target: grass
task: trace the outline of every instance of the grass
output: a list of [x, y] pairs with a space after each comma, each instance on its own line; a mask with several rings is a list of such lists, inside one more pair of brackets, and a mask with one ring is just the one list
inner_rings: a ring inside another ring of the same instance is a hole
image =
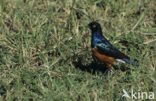
[[[131, 100], [127, 98], [122, 98], [123, 93], [121, 89], [125, 89], [130, 94], [132, 89], [136, 92], [140, 91], [143, 92], [155, 92], [155, 100], [156, 98], [156, 71], [155, 73], [156, 65], [156, 45], [155, 47], [156, 39], [156, 2], [153, 0], [104, 0], [106, 1], [98, 0], [82, 1], [76, 0], [2, 0], [0, 2], [0, 100], [7, 101], [51, 101], [53, 100], [58, 101], [62, 100], [69, 101], [120, 101]], [[103, 33], [110, 41], [113, 45], [126, 54], [134, 61], [139, 63], [139, 67], [134, 67], [130, 65], [120, 64], [115, 63], [111, 70], [107, 74], [106, 76], [102, 77], [104, 66], [93, 63], [90, 46], [91, 36], [90, 30], [85, 27], [87, 24], [94, 20], [98, 20], [102, 27]]]

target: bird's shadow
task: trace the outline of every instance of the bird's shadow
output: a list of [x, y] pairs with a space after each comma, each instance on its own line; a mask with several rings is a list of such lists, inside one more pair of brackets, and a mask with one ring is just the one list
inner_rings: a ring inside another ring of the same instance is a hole
[[[95, 61], [93, 61], [90, 63], [84, 64], [82, 57], [84, 56], [79, 56], [78, 58], [77, 56], [77, 61], [73, 61], [72, 63], [74, 64], [74, 67], [80, 69], [82, 71], [84, 71], [94, 75], [94, 74], [98, 72], [102, 72], [102, 74], [107, 74], [108, 73], [108, 69], [106, 64], [100, 64]], [[112, 65], [112, 66], [115, 70], [119, 70], [124, 71], [129, 70], [129, 68], [120, 68], [116, 66]]]
[[94, 61], [90, 62], [92, 63], [85, 64], [81, 61], [83, 61], [82, 57], [78, 57], [77, 60], [78, 61], [73, 61], [74, 67], [86, 72], [91, 73], [89, 74], [94, 74], [98, 71], [103, 72], [101, 73], [106, 73], [108, 68], [107, 67], [105, 64], [99, 64]]

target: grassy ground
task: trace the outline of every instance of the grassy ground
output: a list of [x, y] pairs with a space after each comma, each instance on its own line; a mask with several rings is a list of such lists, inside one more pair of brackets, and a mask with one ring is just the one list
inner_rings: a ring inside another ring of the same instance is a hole
[[[125, 89], [130, 94], [132, 89], [136, 92], [155, 92], [155, 100], [156, 98], [156, 71], [155, 73], [156, 65], [156, 4], [155, 0], [89, 0], [37, 0], [1, 0], [0, 3], [0, 100], [13, 101], [53, 101], [51, 100], [59, 101], [63, 100], [68, 101], [110, 101], [114, 100], [118, 101], [131, 99], [122, 98], [123, 93], [121, 89]], [[103, 78], [102, 76], [105, 66], [96, 64], [93, 61], [91, 54], [90, 42], [91, 40], [91, 31], [85, 27], [87, 24], [94, 20], [98, 20], [102, 26], [103, 34], [109, 39], [111, 43], [124, 53], [128, 55], [131, 59], [140, 64], [137, 68], [130, 65], [119, 64], [115, 63], [111, 70]]]

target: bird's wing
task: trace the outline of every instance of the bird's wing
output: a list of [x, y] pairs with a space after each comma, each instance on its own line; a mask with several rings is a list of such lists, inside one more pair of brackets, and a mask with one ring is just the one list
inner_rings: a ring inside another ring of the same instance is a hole
[[134, 66], [138, 66], [138, 64], [134, 63], [136, 62], [131, 61], [129, 57], [124, 54], [114, 47], [107, 41], [103, 42], [101, 42], [97, 43], [96, 48], [97, 46], [97, 51], [101, 54], [111, 57], [115, 58], [116, 60], [117, 61], [123, 63], [128, 63]]
[[129, 59], [129, 57], [124, 54], [114, 47], [107, 41], [103, 42], [101, 42], [97, 43], [96, 48], [97, 46], [97, 49], [100, 54], [104, 54], [104, 55], [112, 57], [116, 59]]

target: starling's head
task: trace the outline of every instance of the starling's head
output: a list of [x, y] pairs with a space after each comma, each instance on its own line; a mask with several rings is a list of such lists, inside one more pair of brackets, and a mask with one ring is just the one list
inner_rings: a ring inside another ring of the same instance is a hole
[[99, 23], [95, 22], [92, 22], [88, 24], [88, 26], [92, 31], [93, 32], [100, 30], [101, 30], [101, 27]]

